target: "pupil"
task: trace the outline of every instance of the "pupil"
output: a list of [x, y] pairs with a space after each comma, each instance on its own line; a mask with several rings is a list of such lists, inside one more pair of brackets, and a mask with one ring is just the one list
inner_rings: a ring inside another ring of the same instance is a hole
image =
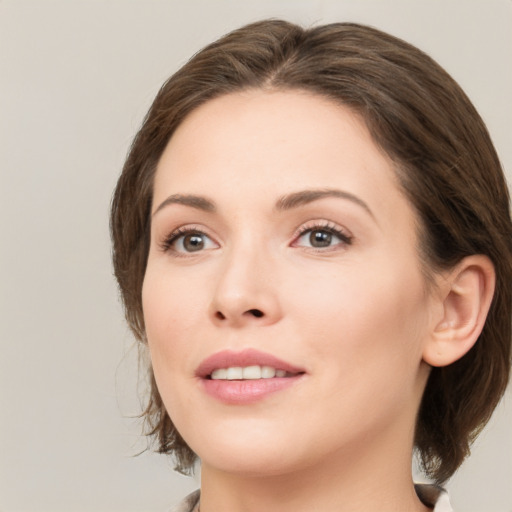
[[202, 249], [204, 245], [204, 241], [202, 235], [196, 234], [191, 234], [184, 237], [183, 244], [185, 249], [190, 252], [197, 251]]
[[310, 235], [310, 242], [313, 247], [326, 247], [331, 244], [332, 236], [330, 233], [323, 231], [312, 231]]

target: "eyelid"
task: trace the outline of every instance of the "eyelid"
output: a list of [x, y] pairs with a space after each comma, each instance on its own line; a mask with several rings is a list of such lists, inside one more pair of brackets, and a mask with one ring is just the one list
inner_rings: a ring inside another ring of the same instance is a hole
[[[338, 237], [346, 245], [351, 245], [354, 237], [348, 229], [338, 224], [328, 220], [313, 220], [305, 223], [298, 227], [295, 231], [291, 245], [293, 246], [302, 236], [308, 232], [318, 230], [323, 230], [331, 233]], [[317, 250], [325, 251], [326, 249], [314, 249]], [[335, 247], [334, 245], [331, 249]]]
[[[211, 240], [218, 248], [220, 245], [218, 241], [202, 226], [194, 224], [185, 224], [174, 229], [158, 243], [160, 250], [166, 253], [171, 253], [175, 256], [180, 257], [186, 257], [194, 254], [193, 251], [189, 253], [176, 250], [172, 247], [178, 239], [187, 235], [196, 233], [204, 236]], [[205, 249], [200, 251], [196, 253], [201, 253], [212, 249]]]

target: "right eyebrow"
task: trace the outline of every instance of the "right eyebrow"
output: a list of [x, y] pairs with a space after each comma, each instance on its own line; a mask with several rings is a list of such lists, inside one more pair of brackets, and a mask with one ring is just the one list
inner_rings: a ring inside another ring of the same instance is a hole
[[308, 189], [288, 194], [278, 199], [275, 208], [279, 211], [292, 209], [328, 197], [333, 197], [351, 201], [362, 208], [376, 221], [376, 219], [372, 211], [367, 204], [360, 198], [352, 193], [341, 190], [328, 188], [326, 189]]
[[201, 210], [209, 212], [215, 212], [216, 208], [214, 202], [207, 198], [202, 196], [192, 195], [173, 194], [166, 198], [155, 210], [152, 215], [153, 216], [167, 206], [173, 204], [179, 204], [187, 206]]

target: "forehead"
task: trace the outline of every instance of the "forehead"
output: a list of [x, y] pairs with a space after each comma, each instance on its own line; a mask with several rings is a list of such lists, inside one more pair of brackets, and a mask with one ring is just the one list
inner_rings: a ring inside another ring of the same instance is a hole
[[154, 205], [158, 204], [172, 193], [208, 195], [221, 202], [239, 198], [256, 198], [271, 201], [273, 194], [286, 194], [309, 188], [339, 188], [360, 197], [378, 211], [396, 207], [397, 199], [410, 216], [410, 208], [398, 185], [392, 162], [375, 144], [364, 122], [359, 116], [348, 108], [326, 98], [303, 91], [274, 91], [248, 90], [219, 97], [204, 104], [192, 112], [175, 131], [158, 164], [154, 190]]

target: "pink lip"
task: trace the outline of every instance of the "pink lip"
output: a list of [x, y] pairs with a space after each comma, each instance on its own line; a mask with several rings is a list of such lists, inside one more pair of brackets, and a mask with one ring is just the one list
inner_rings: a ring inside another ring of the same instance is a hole
[[196, 371], [196, 375], [202, 378], [208, 377], [214, 369], [233, 367], [243, 367], [255, 365], [266, 366], [270, 366], [276, 369], [284, 370], [290, 373], [303, 373], [304, 369], [292, 365], [269, 354], [253, 349], [246, 349], [240, 352], [227, 350], [216, 353], [204, 360], [199, 366]]
[[[209, 395], [224, 403], [241, 405], [250, 404], [263, 399], [269, 395], [287, 388], [295, 383], [304, 376], [304, 370], [279, 359], [269, 354], [252, 349], [247, 349], [241, 352], [223, 351], [209, 357], [200, 364], [196, 371], [196, 375], [201, 379], [201, 384], [205, 392]], [[208, 378], [212, 371], [220, 368], [253, 366], [251, 365], [269, 366], [283, 370], [294, 375], [288, 377], [251, 380], [213, 380]]]

